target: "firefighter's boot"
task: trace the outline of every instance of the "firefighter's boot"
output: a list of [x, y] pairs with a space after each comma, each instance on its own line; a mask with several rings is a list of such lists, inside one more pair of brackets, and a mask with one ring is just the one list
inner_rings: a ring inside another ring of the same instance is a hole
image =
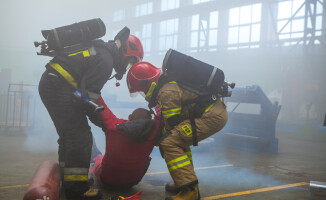
[[176, 196], [172, 196], [166, 197], [166, 199], [164, 200], [200, 200], [200, 196], [198, 188], [198, 184], [194, 185], [196, 186], [192, 186], [181, 189], [181, 190]]
[[176, 184], [172, 182], [165, 185], [165, 190], [168, 192], [174, 193], [176, 194], [181, 191], [180, 190], [176, 185]]

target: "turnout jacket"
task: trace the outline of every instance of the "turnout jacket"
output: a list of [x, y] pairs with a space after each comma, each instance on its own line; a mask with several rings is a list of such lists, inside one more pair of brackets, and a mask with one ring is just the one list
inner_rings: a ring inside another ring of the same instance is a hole
[[[163, 131], [172, 131], [173, 127], [177, 125], [183, 121], [189, 118], [189, 112], [187, 106], [183, 103], [189, 100], [196, 99], [197, 95], [187, 90], [180, 87], [177, 82], [173, 81], [164, 84], [158, 91], [157, 100], [160, 105], [163, 118], [165, 126]], [[202, 112], [203, 110], [203, 115], [211, 109], [216, 102], [205, 102], [199, 106], [203, 107]], [[191, 105], [194, 106], [194, 104]]]
[[221, 130], [227, 122], [228, 117], [225, 105], [220, 99], [206, 98], [203, 96], [198, 97], [198, 101], [196, 101], [198, 96], [184, 89], [175, 82], [167, 82], [159, 89], [157, 99], [162, 108], [162, 114], [164, 118], [166, 130], [160, 141], [160, 149], [162, 157], [165, 159], [167, 167], [174, 182], [178, 188], [192, 187], [198, 184], [198, 180], [192, 163], [192, 155], [190, 146], [196, 146], [201, 141], [211, 136]]
[[93, 45], [88, 49], [66, 55], [59, 55], [53, 58], [50, 63], [46, 64], [46, 68], [51, 71], [54, 71], [62, 77], [72, 86], [76, 89], [80, 89], [84, 95], [86, 91], [89, 98], [97, 100], [104, 85], [109, 79], [112, 73], [113, 68], [119, 69], [121, 63], [122, 55], [117, 47], [113, 41], [110, 41], [107, 43], [101, 40], [96, 40], [98, 41], [93, 41]]
[[96, 162], [93, 168], [89, 169], [92, 173], [92, 169], [96, 178], [102, 183], [104, 187], [111, 188], [131, 187], [139, 182], [145, 174], [150, 163], [151, 158], [149, 156], [153, 149], [157, 134], [160, 128], [160, 119], [155, 117], [154, 120], [136, 120], [130, 121], [118, 118], [112, 112], [106, 105], [101, 97], [100, 97], [97, 102], [99, 106], [104, 106], [105, 110], [101, 112], [102, 124], [104, 131], [105, 129], [106, 143], [106, 151], [104, 156], [100, 156], [94, 159]]

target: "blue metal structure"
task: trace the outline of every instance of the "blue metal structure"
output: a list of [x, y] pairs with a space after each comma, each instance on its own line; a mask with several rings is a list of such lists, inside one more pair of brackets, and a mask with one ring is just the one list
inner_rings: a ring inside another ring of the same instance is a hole
[[[229, 109], [229, 119], [227, 124], [221, 132], [220, 134], [216, 134], [217, 141], [223, 144], [244, 149], [272, 153], [278, 153], [278, 140], [275, 136], [275, 129], [277, 118], [281, 108], [278, 102], [272, 103], [264, 93], [260, 87], [256, 85], [244, 88], [235, 88], [232, 93], [231, 97], [225, 99], [225, 101], [228, 105], [231, 101], [237, 105], [230, 111]], [[240, 104], [255, 104], [260, 106], [260, 112], [257, 114], [237, 112], [237, 109]]]
[[0, 129], [4, 129], [6, 132], [10, 129], [20, 129], [33, 128], [35, 120], [35, 115], [36, 93], [37, 89], [36, 85], [24, 84], [9, 84], [8, 89], [6, 95], [1, 95], [1, 99], [2, 101], [0, 109], [1, 114], [0, 117]]

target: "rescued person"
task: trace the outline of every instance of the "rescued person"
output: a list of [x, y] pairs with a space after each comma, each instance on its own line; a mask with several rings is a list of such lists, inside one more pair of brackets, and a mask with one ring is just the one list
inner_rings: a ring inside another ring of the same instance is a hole
[[[135, 110], [129, 115], [128, 120], [119, 118], [115, 116], [105, 103], [101, 97], [97, 100], [97, 104], [106, 108], [98, 115], [90, 118], [92, 122], [101, 127], [105, 133], [106, 139], [106, 147], [105, 154], [96, 156], [93, 160], [94, 164], [89, 171], [93, 176], [104, 188], [115, 189], [129, 188], [139, 183], [146, 172], [149, 166], [151, 159], [150, 155], [157, 141], [157, 137], [160, 130], [160, 121], [159, 117], [152, 118], [150, 111], [142, 108], [139, 108]], [[158, 115], [160, 117], [160, 109], [157, 109]]]

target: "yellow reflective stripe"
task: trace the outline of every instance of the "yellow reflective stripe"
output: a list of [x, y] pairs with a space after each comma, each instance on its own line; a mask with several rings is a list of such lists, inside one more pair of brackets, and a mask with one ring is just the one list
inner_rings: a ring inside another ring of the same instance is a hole
[[186, 156], [185, 154], [184, 156], [177, 158], [168, 162], [167, 165], [170, 165], [177, 162], [188, 158], [187, 154]]
[[191, 164], [191, 161], [189, 160], [185, 162], [177, 165], [169, 168], [169, 171], [172, 171], [185, 166]]
[[87, 181], [88, 179], [88, 175], [64, 175], [64, 181]]
[[215, 103], [211, 104], [208, 108], [205, 109], [205, 113], [209, 111], [210, 109]]
[[172, 81], [168, 83], [177, 84], [177, 82], [176, 81]]
[[90, 54], [88, 50], [83, 50], [85, 51], [81, 51], [74, 53], [70, 54], [67, 56], [72, 56], [82, 53], [84, 57], [89, 57], [90, 55]]
[[176, 115], [181, 114], [181, 110], [180, 112], [177, 112], [169, 114], [163, 114], [164, 117], [170, 117]]
[[66, 70], [62, 68], [59, 64], [50, 62], [49, 65], [54, 69], [60, 73], [68, 82], [70, 84], [76, 89], [77, 89], [77, 84], [75, 80]]
[[165, 110], [167, 111], [162, 111], [164, 117], [169, 117], [174, 115], [181, 114], [181, 109], [183, 108], [174, 108], [176, 109]]
[[192, 152], [185, 152], [189, 159], [190, 160], [192, 160]]
[[162, 115], [165, 117], [167, 117], [179, 114], [181, 114], [181, 111], [175, 111], [170, 113], [164, 114]]
[[77, 52], [75, 53], [70, 54], [67, 56], [73, 56], [78, 54], [82, 52]]
[[168, 113], [174, 111], [181, 111], [182, 108], [174, 108], [176, 109], [165, 110], [167, 111], [162, 111], [162, 113]]
[[170, 161], [167, 164], [167, 168], [168, 166], [169, 171], [173, 171], [174, 170], [182, 167], [187, 165], [191, 163], [189, 158], [188, 155], [184, 155], [184, 156], [178, 158]]

